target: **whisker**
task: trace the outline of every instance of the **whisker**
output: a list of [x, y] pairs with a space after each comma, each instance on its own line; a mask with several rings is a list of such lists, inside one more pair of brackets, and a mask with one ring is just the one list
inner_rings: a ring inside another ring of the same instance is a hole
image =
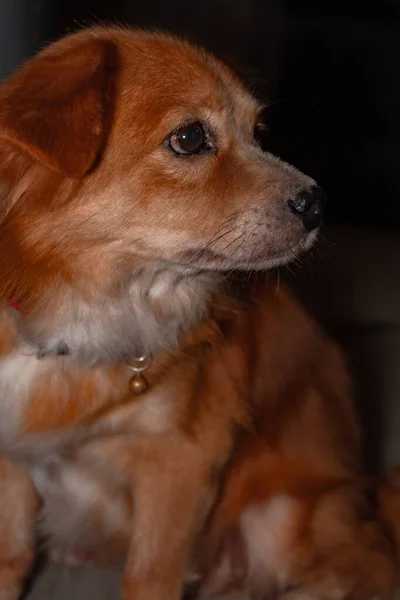
[[281, 270], [280, 272], [280, 268], [278, 265], [277, 270], [276, 288], [276, 293], [280, 292], [279, 291], [280, 285], [280, 276]]
[[[237, 241], [242, 239], [245, 235], [245, 233], [242, 233], [239, 235], [234, 239], [229, 242], [221, 251], [222, 254], [226, 252], [227, 249], [237, 242]], [[210, 261], [206, 261], [202, 268], [206, 270], [208, 266], [212, 261], [212, 259], [208, 260]], [[233, 249], [233, 252], [235, 252], [240, 248], [241, 244], [239, 244], [239, 246]], [[190, 276], [188, 277], [187, 278], [187, 282], [191, 281], [191, 277]], [[191, 276], [193, 277], [196, 275]]]
[[[208, 249], [210, 248], [210, 244], [209, 244], [204, 248], [199, 249], [192, 259], [184, 266], [182, 271], [181, 272], [181, 276], [184, 276], [185, 272], [201, 257], [204, 251], [204, 249]], [[218, 236], [212, 243], [214, 243], [218, 241], [227, 235], [229, 235], [234, 230], [228, 230], [228, 231]]]
[[297, 277], [296, 271], [291, 268], [290, 264], [285, 264], [287, 265], [284, 265], [287, 270], [295, 277]]
[[228, 235], [234, 231], [234, 229], [230, 229], [224, 232], [223, 233], [223, 229], [228, 226], [231, 222], [245, 211], [235, 211], [228, 216], [222, 223], [214, 235], [210, 239], [206, 245], [202, 248], [198, 250], [197, 254], [185, 265], [181, 273], [182, 277], [188, 269], [200, 258], [204, 250], [211, 250], [213, 245], [219, 241], [224, 237]]
[[318, 248], [322, 245], [327, 246], [331, 248], [335, 248], [337, 245], [338, 244], [321, 233], [318, 239], [318, 243], [316, 246], [316, 248]]

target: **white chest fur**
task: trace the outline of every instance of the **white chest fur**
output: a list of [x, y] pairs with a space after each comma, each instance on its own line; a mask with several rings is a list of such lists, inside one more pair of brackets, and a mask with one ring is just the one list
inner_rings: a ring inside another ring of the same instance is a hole
[[3, 446], [10, 442], [16, 434], [21, 416], [22, 411], [28, 402], [35, 387], [43, 376], [49, 372], [50, 364], [38, 360], [33, 352], [28, 348], [22, 348], [22, 349], [0, 359], [0, 445]]
[[[69, 384], [69, 371], [74, 370], [74, 379], [79, 381], [79, 368], [69, 367], [69, 358], [49, 358], [41, 360], [28, 348], [24, 348], [0, 359], [0, 447], [3, 452], [32, 463], [46, 459], [46, 455], [53, 455], [73, 441], [97, 435], [118, 434], [119, 430], [124, 432], [128, 430], [139, 435], [156, 435], [167, 431], [175, 424], [174, 405], [174, 391], [163, 387], [161, 391], [151, 389], [141, 396], [135, 397], [119, 406], [117, 401], [112, 410], [88, 427], [83, 427], [75, 424], [62, 428], [55, 427], [38, 434], [22, 434], [21, 422], [26, 408], [38, 387], [44, 385], [48, 402], [54, 402], [53, 411], [61, 410], [71, 399], [71, 392]], [[101, 368], [92, 368], [92, 381], [101, 392], [107, 406], [107, 397], [117, 400], [128, 392], [131, 373], [127, 365], [126, 370], [126, 380], [124, 376], [117, 389], [114, 383]], [[83, 394], [81, 401], [89, 404], [92, 400]], [[52, 394], [53, 385], [57, 392]]]

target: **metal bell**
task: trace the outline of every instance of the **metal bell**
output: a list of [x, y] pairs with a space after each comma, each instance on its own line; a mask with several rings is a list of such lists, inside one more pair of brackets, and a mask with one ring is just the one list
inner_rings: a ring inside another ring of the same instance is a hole
[[129, 368], [133, 371], [134, 374], [130, 380], [130, 388], [131, 392], [135, 395], [139, 395], [143, 393], [147, 390], [149, 386], [148, 382], [146, 378], [142, 373], [149, 368], [152, 362], [152, 355], [144, 355], [139, 357], [135, 357], [132, 361], [128, 363]]
[[130, 380], [130, 388], [131, 392], [135, 395], [139, 395], [145, 392], [148, 388], [148, 384], [147, 379], [140, 373], [136, 373]]

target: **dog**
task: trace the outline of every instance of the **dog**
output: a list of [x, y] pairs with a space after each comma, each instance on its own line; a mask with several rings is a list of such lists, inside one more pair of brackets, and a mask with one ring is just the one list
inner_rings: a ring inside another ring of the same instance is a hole
[[261, 107], [231, 70], [207, 52], [170, 35], [110, 27], [95, 27], [72, 34], [44, 49], [6, 81], [0, 91], [0, 180], [1, 184], [0, 277], [3, 301], [0, 335], [0, 466], [2, 505], [0, 520], [0, 600], [16, 600], [33, 565], [38, 540], [57, 561], [124, 562], [123, 600], [178, 600], [186, 580], [196, 580], [204, 594], [243, 588], [255, 598], [274, 596], [331, 600], [389, 592], [394, 584], [394, 553], [378, 514], [368, 515], [366, 495], [360, 482], [360, 429], [352, 403], [349, 378], [340, 352], [284, 288], [250, 275], [286, 263], [311, 247], [318, 235], [325, 199], [315, 181], [260, 148], [255, 141]]

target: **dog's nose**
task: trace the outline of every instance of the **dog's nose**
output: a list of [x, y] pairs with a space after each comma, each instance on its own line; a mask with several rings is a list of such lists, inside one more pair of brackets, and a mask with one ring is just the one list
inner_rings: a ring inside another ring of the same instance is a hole
[[321, 187], [314, 186], [308, 190], [303, 191], [295, 197], [288, 200], [288, 205], [291, 211], [296, 215], [301, 218], [305, 227], [310, 232], [321, 224], [323, 212], [326, 204], [326, 196]]

